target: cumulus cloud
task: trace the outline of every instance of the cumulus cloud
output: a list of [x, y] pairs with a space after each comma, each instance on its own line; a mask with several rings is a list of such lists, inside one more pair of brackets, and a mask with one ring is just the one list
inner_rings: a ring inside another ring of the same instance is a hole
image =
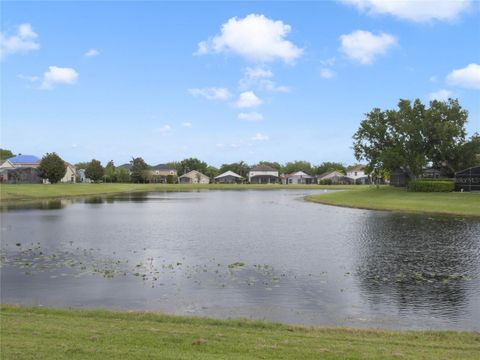
[[9, 36], [3, 32], [0, 33], [0, 58], [4, 58], [11, 54], [20, 53], [25, 53], [30, 51], [39, 49], [40, 45], [37, 41], [38, 36], [33, 30], [32, 25], [25, 23], [18, 26], [16, 34]]
[[336, 72], [328, 68], [322, 68], [320, 71], [320, 75], [321, 77], [326, 79], [330, 79], [336, 76]]
[[455, 69], [449, 74], [448, 74], [446, 79], [449, 84], [455, 86], [472, 89], [480, 89], [480, 64], [471, 63], [464, 68], [459, 69]]
[[387, 33], [383, 33], [376, 35], [368, 31], [358, 30], [349, 34], [345, 34], [340, 36], [341, 45], [340, 50], [343, 53], [349, 58], [362, 64], [369, 64], [373, 63], [376, 57], [383, 55], [392, 47], [398, 43], [395, 37]]
[[431, 100], [445, 101], [452, 97], [453, 96], [453, 92], [450, 91], [445, 89], [441, 89], [441, 90], [436, 91], [429, 94], [429, 100], [433, 101]]
[[207, 88], [193, 88], [188, 90], [190, 94], [196, 97], [202, 97], [209, 100], [215, 100], [224, 101], [228, 100], [231, 96], [230, 92], [226, 88], [222, 88], [211, 87]]
[[71, 85], [76, 83], [78, 79], [79, 75], [73, 68], [60, 67], [54, 66], [50, 66], [47, 71], [43, 74], [43, 78], [41, 88], [44, 89], [52, 89], [57, 85], [62, 84]]
[[25, 75], [23, 74], [18, 74], [17, 76], [19, 79], [31, 82], [36, 82], [40, 80], [40, 77], [36, 76]]
[[240, 108], [249, 108], [256, 107], [262, 104], [264, 102], [252, 91], [247, 91], [241, 93], [236, 103], [236, 106]]
[[245, 121], [252, 122], [256, 122], [261, 121], [263, 120], [263, 116], [261, 113], [255, 112], [249, 112], [247, 113], [243, 112], [238, 114], [238, 119]]
[[272, 20], [263, 15], [257, 14], [251, 14], [243, 18], [232, 17], [222, 25], [220, 34], [198, 44], [197, 55], [202, 55], [210, 53], [234, 53], [252, 61], [267, 62], [279, 59], [287, 63], [292, 63], [303, 54], [303, 50], [284, 38], [291, 32], [291, 26], [279, 20]]
[[184, 127], [189, 128], [193, 126], [194, 125], [190, 122], [183, 122], [182, 125]]
[[372, 15], [385, 14], [391, 15], [401, 19], [417, 22], [444, 21], [450, 21], [456, 19], [461, 13], [470, 8], [473, 0], [405, 0], [401, 1], [391, 0], [339, 0], [342, 2], [353, 6], [362, 12]]
[[261, 133], [256, 133], [251, 139], [251, 140], [256, 141], [267, 141], [269, 140], [269, 136]]
[[330, 57], [330, 58], [323, 60], [320, 61], [320, 62], [323, 66], [330, 67], [334, 65], [335, 65], [336, 61], [336, 57]]
[[96, 49], [92, 49], [94, 48], [90, 49], [86, 52], [85, 52], [84, 56], [87, 57], [94, 57], [99, 55], [101, 53]]

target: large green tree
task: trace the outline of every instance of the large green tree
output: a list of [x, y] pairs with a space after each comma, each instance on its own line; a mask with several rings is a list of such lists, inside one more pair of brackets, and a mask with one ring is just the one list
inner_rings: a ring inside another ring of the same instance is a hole
[[228, 171], [232, 171], [241, 176], [245, 178], [246, 178], [248, 173], [250, 169], [249, 165], [244, 162], [245, 161], [241, 161], [236, 163], [224, 164], [220, 167], [219, 172], [219, 173], [223, 173]]
[[313, 172], [317, 175], [319, 175], [332, 171], [338, 171], [344, 174], [345, 174], [346, 170], [345, 166], [341, 163], [335, 162], [324, 162], [319, 165], [315, 167], [315, 171]]
[[358, 161], [368, 161], [368, 170], [378, 174], [387, 171], [402, 169], [412, 178], [419, 176], [427, 165], [440, 169], [446, 169], [455, 170], [455, 155], [466, 142], [466, 134], [465, 127], [468, 117], [468, 112], [460, 107], [458, 100], [450, 99], [444, 102], [436, 101], [429, 102], [431, 106], [427, 107], [418, 99], [412, 102], [408, 100], [399, 100], [398, 109], [381, 111], [378, 107], [366, 114], [366, 118], [361, 123], [359, 128], [353, 137], [354, 141], [353, 145], [355, 156]]
[[116, 167], [115, 166], [113, 160], [110, 160], [105, 167], [104, 175], [105, 181], [105, 182], [109, 182], [112, 183], [117, 181]]
[[313, 172], [312, 166], [310, 162], [307, 161], [297, 160], [298, 161], [288, 162], [282, 167], [282, 172], [286, 174], [294, 173], [295, 172], [302, 171], [308, 174], [312, 174]]
[[44, 179], [48, 179], [49, 182], [53, 184], [59, 182], [65, 175], [67, 167], [64, 161], [54, 152], [52, 153], [48, 153], [43, 156], [38, 167], [39, 173], [40, 171], [40, 176]]
[[282, 168], [281, 164], [277, 162], [261, 161], [257, 164], [260, 165], [266, 165], [271, 167], [275, 169], [280, 172], [281, 172]]
[[132, 166], [130, 170], [130, 177], [132, 182], [139, 183], [145, 183], [147, 180], [149, 176], [148, 171], [150, 167], [149, 166], [141, 157], [137, 157], [132, 159], [131, 164]]
[[85, 176], [95, 182], [99, 181], [103, 178], [104, 174], [104, 169], [99, 160], [93, 159], [92, 159], [87, 166], [85, 172]]
[[205, 174], [207, 172], [208, 164], [196, 158], [190, 158], [182, 160], [179, 164], [177, 170], [181, 173], [186, 173], [190, 171], [195, 170]]
[[1, 149], [0, 147], [0, 160], [4, 160], [9, 158], [15, 156], [10, 150], [6, 149]]

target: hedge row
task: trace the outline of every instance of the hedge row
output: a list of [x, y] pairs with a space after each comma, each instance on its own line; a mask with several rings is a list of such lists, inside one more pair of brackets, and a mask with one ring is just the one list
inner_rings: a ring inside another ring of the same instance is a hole
[[413, 180], [409, 182], [407, 186], [407, 190], [413, 192], [450, 192], [454, 191], [454, 182], [450, 180], [449, 181], [427, 180], [420, 179], [418, 180]]

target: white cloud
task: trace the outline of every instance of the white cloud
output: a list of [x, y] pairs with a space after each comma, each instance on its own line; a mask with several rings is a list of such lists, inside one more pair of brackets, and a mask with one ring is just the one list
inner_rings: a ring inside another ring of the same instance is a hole
[[182, 125], [184, 127], [189, 128], [193, 126], [194, 125], [190, 122], [183, 122]]
[[36, 40], [38, 36], [33, 30], [32, 25], [25, 23], [18, 26], [17, 33], [14, 35], [9, 36], [5, 33], [0, 33], [0, 58], [4, 58], [9, 55], [16, 53], [25, 53], [32, 50], [36, 50], [40, 48], [40, 44]]
[[47, 71], [43, 74], [43, 79], [41, 87], [43, 89], [52, 89], [55, 85], [60, 84], [66, 84], [71, 85], [76, 83], [78, 79], [79, 75], [73, 68], [66, 68], [54, 66], [50, 66]]
[[170, 132], [172, 128], [171, 127], [171, 126], [167, 124], [165, 125], [164, 125], [160, 127], [155, 129], [155, 133], [156, 132], [160, 134], [165, 134]]
[[263, 120], [263, 116], [261, 113], [255, 112], [251, 112], [245, 113], [243, 112], [238, 114], [238, 119], [245, 121], [252, 122], [256, 122], [261, 121]]
[[430, 75], [429, 81], [432, 82], [437, 82], [437, 77], [436, 75], [432, 75], [431, 77]]
[[274, 75], [270, 69], [262, 67], [251, 68], [250, 66], [245, 69], [244, 77], [239, 82], [239, 86], [241, 90], [247, 90], [252, 88], [256, 88], [263, 91], [274, 92], [281, 92], [285, 93], [290, 91], [290, 88], [288, 86], [278, 85], [271, 79]]
[[258, 97], [257, 97], [253, 91], [247, 91], [241, 93], [236, 103], [236, 106], [240, 108], [249, 108], [256, 107], [262, 104], [264, 102]]
[[396, 0], [340, 0], [341, 2], [352, 5], [361, 11], [372, 15], [383, 14], [388, 14], [403, 19], [418, 22], [427, 22], [435, 20], [442, 21], [450, 21], [456, 19], [461, 13], [470, 8], [473, 0], [404, 0], [400, 1]]
[[330, 79], [336, 76], [336, 72], [328, 68], [322, 68], [320, 71], [320, 75], [321, 77], [326, 79]]
[[193, 88], [188, 90], [190, 94], [196, 97], [202, 97], [209, 100], [215, 100], [224, 101], [228, 100], [231, 96], [230, 92], [225, 88], [221, 88], [212, 87], [208, 88]]
[[101, 53], [96, 49], [92, 49], [94, 48], [90, 49], [84, 54], [84, 56], [89, 57], [94, 57], [99, 55]]
[[19, 79], [31, 82], [36, 82], [40, 80], [41, 79], [37, 76], [31, 76], [22, 74], [18, 74], [17, 76]]
[[299, 48], [285, 38], [291, 30], [291, 26], [279, 20], [275, 21], [259, 14], [252, 14], [240, 19], [236, 17], [231, 18], [221, 26], [221, 34], [215, 36], [205, 41], [199, 42], [196, 54], [201, 55], [212, 53], [234, 53], [253, 61], [267, 62], [279, 59], [287, 63], [292, 63], [303, 54], [303, 49]]
[[467, 88], [476, 89], [480, 89], [480, 64], [471, 63], [464, 68], [460, 69], [455, 69], [449, 74], [448, 74], [446, 79], [449, 84], [452, 85]]
[[261, 133], [256, 133], [251, 139], [251, 140], [256, 141], [267, 141], [269, 140], [269, 136], [267, 135], [265, 135]]
[[335, 65], [336, 61], [336, 57], [330, 57], [330, 58], [320, 61], [321, 64], [325, 66], [331, 67], [331, 66]]
[[383, 33], [376, 35], [370, 32], [362, 30], [358, 30], [349, 34], [345, 34], [340, 36], [341, 45], [340, 50], [342, 52], [351, 59], [359, 62], [362, 64], [371, 64], [377, 56], [383, 55], [393, 46], [397, 44], [397, 41], [395, 37], [387, 33]]
[[445, 89], [442, 89], [435, 92], [430, 93], [429, 96], [429, 100], [433, 101], [431, 100], [445, 101], [452, 97], [453, 96], [453, 92], [450, 91]]

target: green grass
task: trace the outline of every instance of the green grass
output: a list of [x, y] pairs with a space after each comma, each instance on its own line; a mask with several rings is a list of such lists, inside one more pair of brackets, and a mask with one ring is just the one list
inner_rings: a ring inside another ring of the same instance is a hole
[[408, 192], [404, 189], [384, 186], [378, 188], [371, 186], [367, 187], [357, 187], [346, 191], [342, 191], [331, 193], [311, 195], [306, 198], [307, 200], [324, 204], [367, 209], [390, 210], [410, 212], [432, 213], [471, 216], [480, 217], [480, 193], [461, 193], [457, 192], [447, 193], [430, 193]]
[[[332, 188], [332, 187], [316, 185], [280, 185], [276, 184], [266, 185], [232, 185], [210, 184], [206, 185], [174, 184], [132, 184], [127, 183], [123, 184], [57, 184], [53, 185], [35, 184], [4, 184], [0, 185], [0, 201], [5, 202], [31, 200], [38, 200], [79, 196], [98, 195], [103, 195], [119, 193], [136, 192], [171, 191], [208, 190], [206, 189], [216, 190], [237, 189], [235, 190], [250, 189], [317, 189]], [[336, 187], [343, 189], [353, 187], [348, 185]]]
[[280, 359], [477, 359], [480, 352], [480, 332], [417, 332], [413, 331], [403, 332], [338, 328], [310, 328], [244, 320], [220, 320], [172, 316], [150, 313], [115, 312], [100, 310], [65, 310], [21, 307], [2, 305], [1, 310], [1, 358], [5, 360], [12, 359], [90, 359]]

